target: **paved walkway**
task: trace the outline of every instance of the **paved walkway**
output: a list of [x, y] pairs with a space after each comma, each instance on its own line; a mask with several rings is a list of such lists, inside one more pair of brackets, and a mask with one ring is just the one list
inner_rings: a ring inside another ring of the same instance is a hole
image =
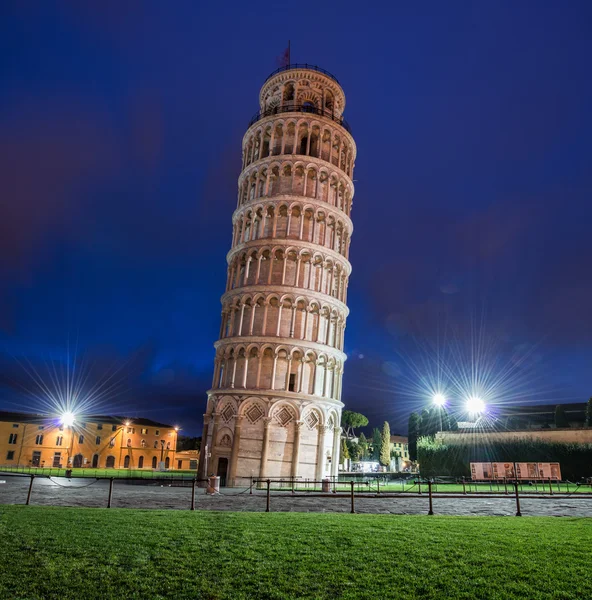
[[[31, 500], [31, 505], [83, 507], [107, 507], [109, 482], [105, 480], [53, 478], [37, 477], [34, 482]], [[112, 506], [116, 508], [169, 509], [189, 509], [191, 501], [191, 487], [178, 487], [165, 485], [127, 482], [115, 480], [113, 493]], [[514, 515], [516, 511], [515, 498], [511, 496], [498, 498], [444, 497], [435, 495], [433, 502], [434, 513], [446, 515], [470, 515], [491, 516]], [[351, 501], [348, 496], [328, 494], [323, 496], [291, 495], [277, 492], [271, 494], [271, 512], [307, 512], [350, 513]], [[592, 517], [592, 498], [583, 496], [536, 498], [521, 496], [521, 511], [524, 516], [551, 516]], [[196, 491], [196, 510], [221, 510], [261, 512], [266, 510], [266, 492], [256, 491], [251, 496], [248, 489], [237, 489], [223, 488], [221, 495], [207, 496], [202, 488]], [[384, 496], [378, 497], [355, 497], [355, 509], [357, 513], [395, 514], [428, 514], [428, 496]], [[25, 504], [30, 477], [0, 476], [0, 500], [0, 504]]]

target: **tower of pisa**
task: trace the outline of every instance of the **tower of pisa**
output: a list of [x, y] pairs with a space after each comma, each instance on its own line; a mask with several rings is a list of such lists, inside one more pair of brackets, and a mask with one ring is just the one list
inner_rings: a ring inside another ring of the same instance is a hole
[[293, 64], [275, 71], [264, 83], [259, 96], [260, 111], [251, 121], [242, 142], [242, 170], [238, 182], [238, 202], [232, 218], [232, 246], [227, 255], [228, 271], [226, 290], [222, 298], [222, 322], [216, 348], [214, 374], [205, 414], [199, 478], [217, 473], [228, 486], [247, 485], [250, 478], [294, 477], [316, 479], [338, 474], [342, 383], [345, 356], [343, 349], [347, 309], [347, 289], [351, 268], [348, 258], [352, 229], [351, 212], [354, 190], [352, 175], [357, 149], [343, 116], [346, 98], [336, 78], [317, 66]]

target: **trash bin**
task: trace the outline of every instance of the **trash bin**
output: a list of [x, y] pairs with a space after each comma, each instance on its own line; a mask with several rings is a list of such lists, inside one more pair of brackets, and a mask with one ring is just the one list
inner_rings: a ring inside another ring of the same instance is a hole
[[331, 492], [331, 482], [329, 478], [324, 478], [322, 481], [322, 492], [325, 493]]
[[220, 477], [218, 476], [211, 476], [208, 480], [208, 486], [206, 490], [206, 494], [211, 494], [209, 495], [218, 494], [220, 491]]
[[66, 469], [65, 473], [65, 477], [70, 478], [71, 478], [72, 474], [72, 469]]

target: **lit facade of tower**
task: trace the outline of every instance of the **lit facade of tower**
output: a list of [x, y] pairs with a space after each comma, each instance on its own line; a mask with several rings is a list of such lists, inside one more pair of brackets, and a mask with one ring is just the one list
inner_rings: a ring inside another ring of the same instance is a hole
[[232, 218], [232, 247], [227, 255], [228, 271], [226, 291], [222, 298], [222, 322], [216, 348], [214, 373], [205, 415], [199, 477], [218, 473], [229, 485], [247, 485], [250, 477], [293, 477], [317, 479], [338, 474], [342, 383], [344, 361], [343, 343], [347, 314], [347, 289], [351, 268], [348, 258], [353, 225], [350, 217], [354, 190], [352, 177], [357, 147], [342, 116], [346, 98], [337, 80], [324, 70], [308, 65], [291, 65], [274, 72], [263, 84], [259, 97], [260, 111], [252, 120], [242, 142], [242, 170], [238, 183], [238, 204]]

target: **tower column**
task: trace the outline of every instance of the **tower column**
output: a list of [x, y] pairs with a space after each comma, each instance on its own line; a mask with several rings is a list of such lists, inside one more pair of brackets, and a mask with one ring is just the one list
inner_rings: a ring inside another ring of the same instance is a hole
[[264, 418], [264, 434], [263, 438], [261, 458], [260, 463], [260, 471], [259, 478], [263, 480], [266, 476], [267, 468], [267, 461], [269, 446], [269, 427], [271, 420], [270, 416], [269, 417]]
[[328, 427], [324, 425], [319, 425], [318, 428], [319, 435], [318, 436], [318, 449], [317, 456], [316, 473], [315, 478], [317, 481], [321, 481], [323, 477], [324, 463], [325, 454], [324, 450], [325, 444], [325, 438]]
[[294, 437], [292, 458], [291, 475], [292, 478], [296, 478], [298, 475], [299, 460], [300, 450], [300, 446], [301, 428], [304, 422], [300, 421], [296, 421], [295, 424]]
[[241, 431], [243, 416], [238, 416], [238, 414], [235, 418], [235, 425], [232, 450], [230, 461], [229, 470], [229, 478], [228, 476], [230, 486], [235, 486], [236, 482], [236, 473], [240, 443]]
[[331, 474], [334, 478], [338, 478], [339, 468], [340, 441], [340, 436], [342, 431], [342, 427], [334, 427], [333, 432], [333, 447], [331, 469]]

